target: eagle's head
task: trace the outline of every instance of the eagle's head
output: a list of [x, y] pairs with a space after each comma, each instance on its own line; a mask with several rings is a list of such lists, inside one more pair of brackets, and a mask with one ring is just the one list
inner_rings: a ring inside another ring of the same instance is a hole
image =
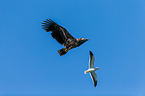
[[86, 38], [88, 39], [80, 38], [76, 40], [78, 41], [78, 45], [79, 46], [89, 40], [90, 39]]

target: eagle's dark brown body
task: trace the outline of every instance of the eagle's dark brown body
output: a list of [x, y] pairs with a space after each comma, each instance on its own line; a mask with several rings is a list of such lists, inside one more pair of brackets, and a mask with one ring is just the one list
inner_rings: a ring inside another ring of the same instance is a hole
[[89, 39], [80, 38], [78, 39], [74, 38], [66, 29], [56, 23], [50, 19], [48, 20], [47, 18], [45, 22], [44, 20], [44, 23], [41, 24], [43, 24], [42, 27], [45, 31], [46, 29], [46, 32], [52, 31], [52, 32], [51, 34], [53, 38], [57, 40], [60, 44], [65, 46], [65, 48], [61, 49], [58, 51], [60, 55], [61, 56], [67, 53], [70, 49], [75, 48], [79, 46], [85, 42], [89, 40]]

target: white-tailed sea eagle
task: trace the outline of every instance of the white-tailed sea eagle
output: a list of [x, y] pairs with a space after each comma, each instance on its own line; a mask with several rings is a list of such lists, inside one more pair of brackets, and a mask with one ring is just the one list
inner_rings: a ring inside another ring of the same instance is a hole
[[52, 31], [51, 35], [55, 40], [56, 38], [56, 42], [57, 40], [60, 44], [65, 46], [65, 48], [63, 48], [58, 51], [60, 56], [61, 56], [67, 53], [70, 49], [78, 47], [90, 39], [79, 38], [79, 39], [74, 38], [66, 29], [56, 23], [50, 19], [46, 19], [43, 24], [42, 27], [46, 32]]

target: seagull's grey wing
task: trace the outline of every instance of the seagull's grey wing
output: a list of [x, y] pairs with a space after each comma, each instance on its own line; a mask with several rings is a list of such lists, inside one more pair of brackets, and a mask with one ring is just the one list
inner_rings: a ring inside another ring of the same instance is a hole
[[90, 72], [90, 75], [91, 77], [95, 87], [97, 86], [97, 76], [95, 72]]
[[94, 68], [94, 63], [95, 59], [93, 53], [90, 51], [89, 51], [90, 53], [89, 57], [90, 55], [89, 62], [89, 68]]

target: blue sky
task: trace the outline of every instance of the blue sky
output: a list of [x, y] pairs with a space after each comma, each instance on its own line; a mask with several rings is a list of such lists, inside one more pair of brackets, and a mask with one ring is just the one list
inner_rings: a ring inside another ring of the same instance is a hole
[[[0, 0], [0, 54], [0, 95], [3, 96], [89, 96], [137, 96], [144, 96], [145, 94], [145, 57], [145, 0]], [[59, 56], [57, 51], [63, 47], [54, 40], [49, 33], [47, 33], [41, 28], [41, 24], [46, 18], [50, 18], [65, 28], [76, 38], [89, 38], [90, 40], [79, 47], [71, 50], [64, 56]], [[102, 69], [96, 72], [98, 77], [98, 87], [94, 87], [89, 74], [84, 75], [84, 71], [88, 69], [89, 51], [90, 50], [95, 54], [95, 66]]]

